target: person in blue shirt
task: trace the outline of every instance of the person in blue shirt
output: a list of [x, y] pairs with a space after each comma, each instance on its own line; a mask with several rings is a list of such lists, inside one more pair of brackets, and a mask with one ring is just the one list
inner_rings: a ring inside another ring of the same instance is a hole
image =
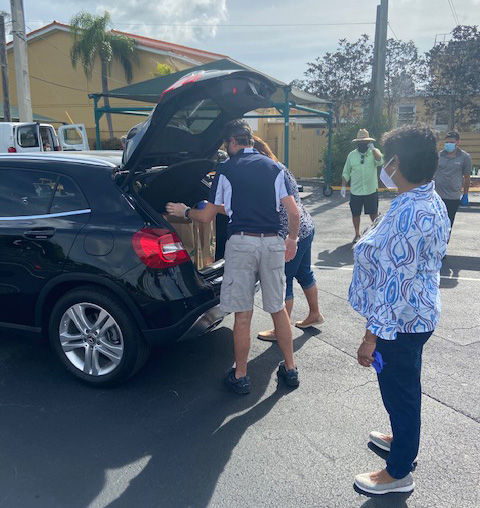
[[[275, 325], [278, 344], [284, 357], [278, 368], [277, 377], [290, 387], [295, 388], [299, 386], [298, 370], [294, 362], [292, 335], [289, 317], [285, 305], [285, 282], [284, 263], [294, 258], [297, 250], [300, 214], [282, 166], [253, 149], [253, 131], [245, 120], [234, 120], [225, 125], [223, 136], [229, 159], [219, 165], [210, 192], [208, 203], [203, 210], [193, 210], [181, 203], [167, 203], [167, 213], [201, 222], [211, 222], [218, 213], [225, 213], [229, 218], [225, 251], [225, 265], [220, 297], [220, 309], [226, 313], [236, 313], [233, 330], [235, 365], [228, 371], [225, 381], [232, 390], [240, 394], [248, 394], [251, 389], [250, 376], [246, 373], [250, 343], [250, 331], [257, 280], [262, 290], [263, 309], [271, 314]], [[285, 239], [281, 237], [280, 204], [284, 205], [288, 216], [289, 234]]]
[[420, 436], [421, 390], [420, 379], [423, 347], [434, 331], [439, 321], [441, 308], [439, 288], [441, 263], [446, 251], [450, 228], [450, 222], [445, 204], [435, 190], [433, 179], [438, 163], [437, 138], [428, 126], [416, 125], [395, 129], [384, 136], [385, 162], [380, 177], [387, 188], [398, 188], [398, 195], [392, 202], [390, 208], [359, 241], [354, 248], [354, 269], [348, 298], [352, 307], [366, 319], [366, 330], [357, 354], [359, 364], [368, 367], [372, 365], [375, 355], [380, 354], [384, 364], [377, 377], [383, 401], [390, 418], [392, 434], [384, 434], [375, 431], [370, 434], [370, 440], [379, 447], [390, 452], [384, 470], [356, 475], [355, 486], [368, 493], [410, 492], [415, 487], [411, 471], [418, 452]]

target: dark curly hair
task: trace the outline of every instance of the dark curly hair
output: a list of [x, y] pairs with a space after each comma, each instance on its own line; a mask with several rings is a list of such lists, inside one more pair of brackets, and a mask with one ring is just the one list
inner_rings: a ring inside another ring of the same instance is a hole
[[418, 124], [414, 125], [407, 125], [390, 131], [384, 135], [382, 140], [384, 147], [386, 163], [392, 156], [396, 155], [399, 160], [399, 169], [402, 175], [411, 183], [419, 183], [431, 181], [437, 168], [438, 160], [437, 140], [438, 138], [437, 134], [427, 124]]
[[237, 119], [229, 122], [225, 125], [223, 131], [222, 135], [222, 139], [227, 142], [233, 137], [238, 143], [244, 146], [254, 146], [253, 131], [250, 126], [245, 120], [241, 119]]

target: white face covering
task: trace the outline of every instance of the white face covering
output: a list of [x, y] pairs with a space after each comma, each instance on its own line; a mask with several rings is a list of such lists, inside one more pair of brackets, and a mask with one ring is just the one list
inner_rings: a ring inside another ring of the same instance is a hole
[[395, 174], [398, 168], [395, 169], [391, 175], [390, 175], [386, 172], [385, 168], [391, 163], [395, 156], [393, 156], [388, 162], [388, 163], [383, 165], [380, 175], [380, 179], [385, 186], [385, 187], [389, 189], [393, 189], [397, 188], [397, 186], [393, 180], [392, 178]]

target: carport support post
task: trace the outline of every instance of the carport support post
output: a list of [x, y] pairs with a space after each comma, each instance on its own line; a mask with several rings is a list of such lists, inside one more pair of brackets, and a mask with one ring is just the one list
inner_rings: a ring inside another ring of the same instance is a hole
[[289, 94], [291, 90], [289, 86], [284, 87], [285, 103], [283, 110], [284, 122], [285, 122], [284, 127], [284, 164], [288, 169], [289, 161], [289, 127], [290, 109]]
[[103, 113], [98, 111], [98, 102], [100, 98], [99, 96], [95, 95], [93, 95], [94, 103], [94, 116], [95, 120], [96, 142], [96, 149], [98, 150], [102, 149], [101, 148], [100, 127], [99, 124], [100, 119], [103, 114]]
[[330, 186], [331, 173], [332, 165], [332, 111], [330, 111], [328, 117], [327, 116], [328, 136], [327, 159], [327, 169], [326, 173], [325, 184], [327, 187]]

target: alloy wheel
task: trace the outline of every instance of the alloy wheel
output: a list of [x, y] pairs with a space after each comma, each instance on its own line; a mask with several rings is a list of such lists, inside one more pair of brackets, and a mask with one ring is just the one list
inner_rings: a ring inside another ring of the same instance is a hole
[[109, 312], [94, 303], [82, 302], [70, 306], [64, 313], [60, 321], [59, 330], [60, 343], [64, 353], [69, 361], [78, 369], [86, 374], [94, 376], [102, 376], [110, 373], [117, 368], [121, 361], [124, 353], [124, 342], [122, 332], [119, 325]]

